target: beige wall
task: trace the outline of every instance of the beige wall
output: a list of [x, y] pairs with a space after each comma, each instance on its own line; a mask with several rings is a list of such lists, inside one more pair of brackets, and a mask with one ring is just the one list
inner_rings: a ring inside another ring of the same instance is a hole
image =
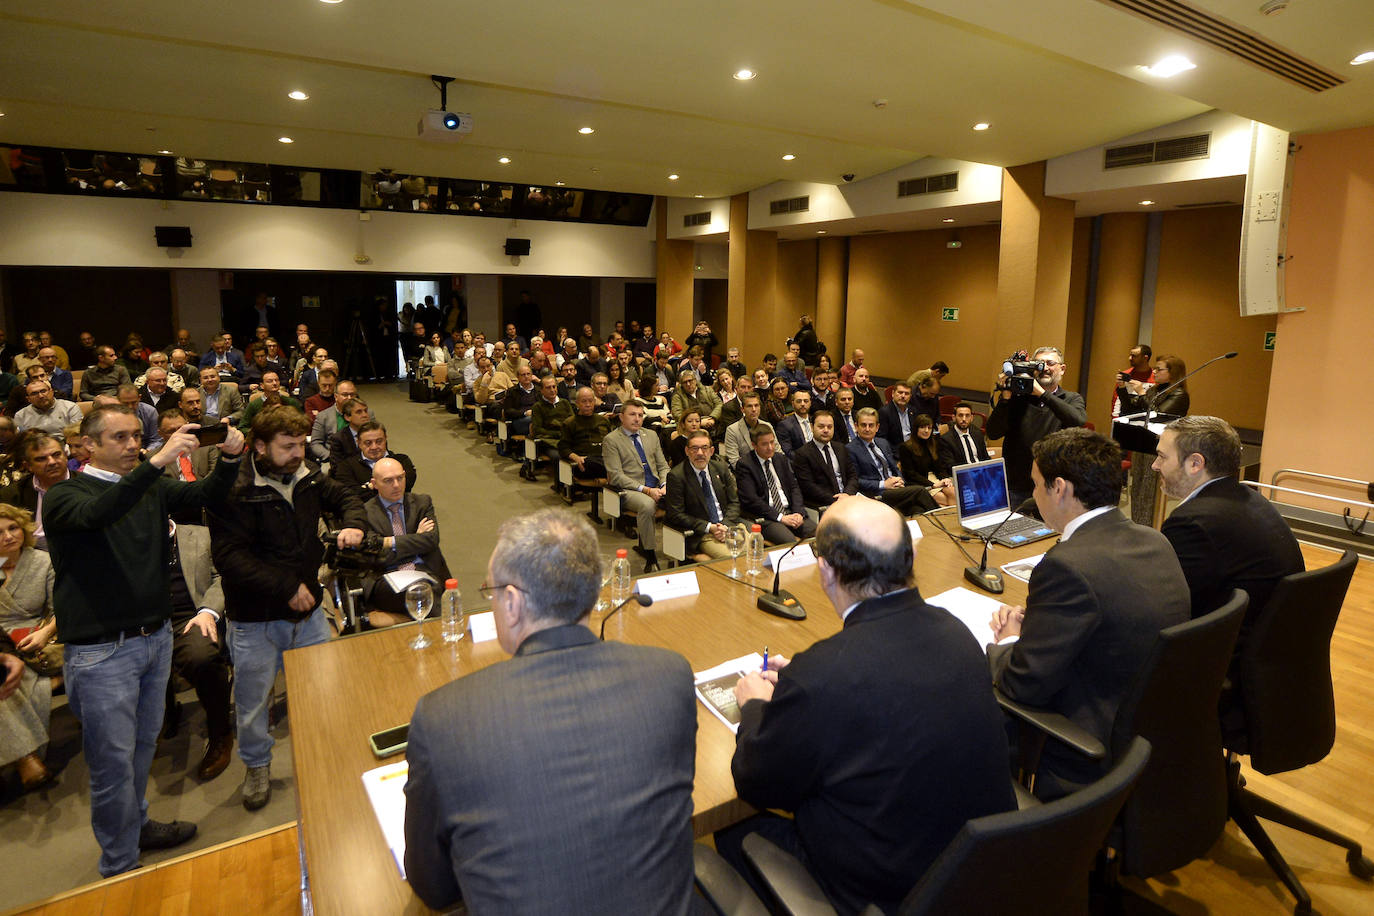
[[[786, 349], [785, 341], [800, 328], [799, 316], [806, 314], [815, 318], [817, 312], [818, 244], [815, 240], [780, 242], [777, 249], [777, 268], [776, 305], [769, 327], [770, 351], [781, 357]], [[763, 354], [749, 354], [751, 361]]]
[[[1087, 403], [1089, 420], [1102, 432], [1110, 431], [1111, 399], [1114, 388], [1115, 373], [1127, 364], [1127, 353], [1137, 342], [1141, 302], [1141, 284], [1144, 271], [1147, 218], [1144, 214], [1104, 214], [1100, 241], [1097, 295], [1092, 340], [1084, 342], [1089, 351], [1079, 358], [1089, 358], [1089, 382], [1083, 394]], [[1065, 377], [1074, 383], [1066, 386], [1072, 389], [1078, 377], [1079, 367], [1070, 363]]]

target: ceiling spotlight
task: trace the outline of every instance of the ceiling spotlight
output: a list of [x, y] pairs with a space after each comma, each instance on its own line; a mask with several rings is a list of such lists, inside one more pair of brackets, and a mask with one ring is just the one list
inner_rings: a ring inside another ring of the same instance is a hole
[[672, 180], [673, 181], [678, 180], [680, 176], [676, 173], [672, 173], [667, 176], [668, 180]]
[[556, 180], [555, 185], [560, 187], [565, 186], [565, 182], [562, 180]]
[[987, 122], [979, 122], [974, 124], [972, 128], [975, 131], [984, 131], [990, 129], [990, 124]]
[[503, 156], [498, 159], [499, 164], [509, 164], [512, 160], [508, 157]]
[[816, 231], [817, 236], [818, 235], [823, 235], [827, 234], [827, 230], [821, 229]]
[[1365, 64], [1374, 61], [1374, 51], [1368, 51], [1361, 53], [1351, 59], [1350, 64], [1356, 66]]
[[789, 153], [782, 156], [783, 161], [792, 161], [797, 157], [793, 154]]
[[1170, 55], [1158, 61], [1152, 66], [1139, 68], [1150, 75], [1160, 78], [1169, 78], [1197, 67], [1194, 63], [1182, 55]]
[[1147, 199], [1139, 201], [1139, 205], [1144, 206], [1151, 206], [1155, 204], [1155, 201]]
[[733, 77], [734, 79], [742, 81], [751, 80], [757, 75], [755, 70], [747, 68], [742, 68], [734, 72]]
[[595, 129], [589, 126], [585, 126], [578, 129], [578, 133], [585, 135], [589, 135], [595, 132]]
[[699, 199], [704, 198], [704, 195], [700, 194], [695, 194], [694, 197]]
[[310, 98], [309, 94], [301, 90], [295, 90], [288, 93], [288, 97], [293, 100], [300, 101], [304, 101]]
[[167, 149], [163, 149], [157, 151], [159, 155], [172, 155], [172, 151]]
[[333, 5], [334, 4], [338, 4], [342, 2], [342, 0], [320, 0], [320, 2]]
[[285, 144], [290, 144], [294, 142], [294, 141], [291, 137], [283, 136], [278, 138], [278, 142]]
[[944, 223], [954, 223], [956, 219], [952, 218], [943, 218], [942, 221]]

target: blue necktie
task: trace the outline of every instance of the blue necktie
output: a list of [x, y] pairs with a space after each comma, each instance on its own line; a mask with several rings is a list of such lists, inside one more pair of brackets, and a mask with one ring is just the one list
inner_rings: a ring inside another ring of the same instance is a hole
[[651, 470], [645, 451], [641, 443], [639, 433], [634, 433], [631, 437], [642, 465], [644, 479], [646, 487], [655, 488], [658, 486], [658, 480]]
[[699, 472], [700, 483], [705, 497], [709, 521], [714, 524], [721, 521], [720, 513], [705, 469]]

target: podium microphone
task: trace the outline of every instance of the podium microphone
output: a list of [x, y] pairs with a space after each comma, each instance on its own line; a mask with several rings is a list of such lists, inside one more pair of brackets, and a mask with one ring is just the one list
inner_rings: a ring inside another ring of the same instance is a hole
[[1238, 351], [1231, 351], [1211, 359], [1179, 379], [1153, 392], [1147, 399], [1146, 422], [1149, 422], [1154, 412], [1154, 405], [1163, 394], [1173, 389], [1214, 363], [1219, 361], [1232, 359], [1238, 357]]
[[1014, 516], [1035, 503], [1033, 497], [1024, 500], [1003, 519], [987, 536], [983, 537], [984, 549], [980, 563], [976, 566], [965, 567], [964, 575], [967, 580], [978, 587], [993, 594], [1001, 594], [1004, 590], [1004, 581], [1000, 572], [995, 569], [989, 570], [987, 566], [990, 544], [992, 540], [1004, 525]]
[[640, 593], [636, 593], [621, 602], [609, 612], [603, 620], [601, 626], [599, 638], [604, 641], [604, 637], [606, 625], [610, 618], [630, 603], [638, 603], [641, 607], [646, 607], [653, 604], [653, 598], [648, 595]]
[[788, 591], [780, 589], [780, 578], [782, 562], [801, 542], [800, 540], [793, 543], [778, 559], [775, 566], [775, 573], [771, 593], [764, 592], [757, 598], [757, 607], [766, 612], [781, 617], [794, 620], [806, 619], [806, 613], [800, 601]]

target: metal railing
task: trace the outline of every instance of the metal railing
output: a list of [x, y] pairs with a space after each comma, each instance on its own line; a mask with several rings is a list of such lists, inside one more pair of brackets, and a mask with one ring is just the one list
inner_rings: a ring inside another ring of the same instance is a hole
[[[1282, 468], [1273, 472], [1270, 483], [1266, 484], [1256, 481], [1241, 481], [1257, 490], [1264, 489], [1269, 491], [1268, 497], [1272, 502], [1275, 492], [1293, 494], [1307, 498], [1339, 503], [1344, 507], [1341, 516], [1346, 528], [1354, 534], [1361, 536], [1374, 508], [1374, 502], [1277, 485], [1276, 481], [1286, 474], [1314, 479], [1355, 485], [1371, 489], [1372, 485], [1368, 481], [1292, 468]], [[1359, 520], [1352, 514], [1352, 507], [1365, 513]]]

